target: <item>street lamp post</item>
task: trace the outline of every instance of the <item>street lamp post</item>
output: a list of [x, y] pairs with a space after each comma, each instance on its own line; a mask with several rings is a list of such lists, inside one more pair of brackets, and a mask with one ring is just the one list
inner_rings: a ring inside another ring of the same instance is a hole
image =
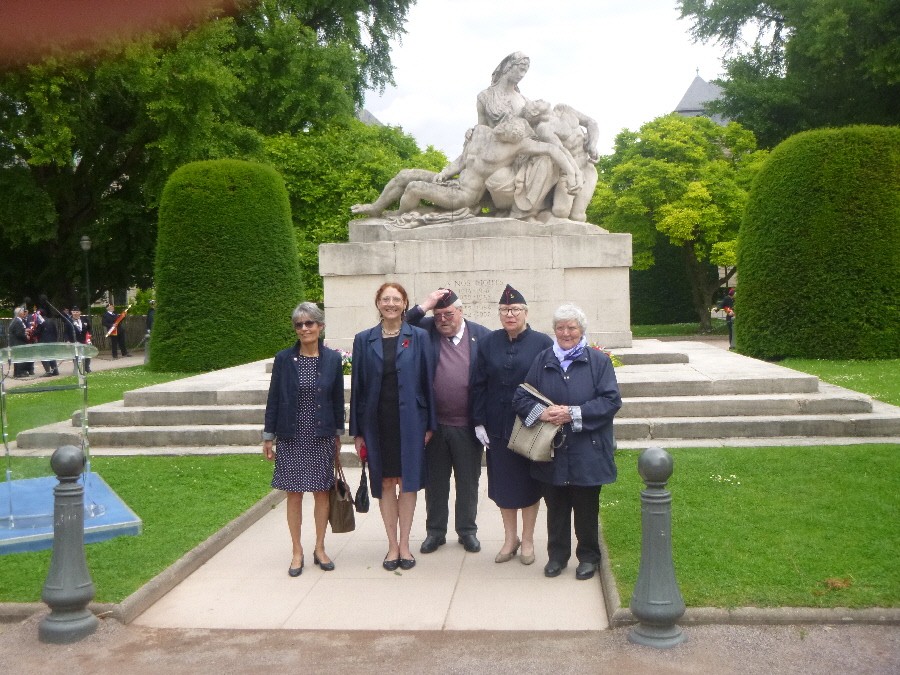
[[87, 315], [90, 319], [91, 313], [91, 301], [89, 275], [89, 252], [91, 248], [91, 240], [87, 235], [83, 235], [80, 240], [80, 246], [84, 253], [86, 284], [86, 309]]

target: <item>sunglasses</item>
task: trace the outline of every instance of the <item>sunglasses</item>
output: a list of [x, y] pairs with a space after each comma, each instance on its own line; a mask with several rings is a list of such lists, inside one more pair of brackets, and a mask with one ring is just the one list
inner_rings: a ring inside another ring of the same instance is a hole
[[294, 323], [294, 327], [298, 330], [302, 328], [310, 329], [319, 324], [315, 321], [307, 320], [305, 321], [299, 321]]

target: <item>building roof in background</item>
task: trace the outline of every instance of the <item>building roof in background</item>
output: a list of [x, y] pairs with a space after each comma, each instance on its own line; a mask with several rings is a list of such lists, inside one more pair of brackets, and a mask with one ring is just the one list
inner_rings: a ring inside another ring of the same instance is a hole
[[356, 117], [361, 121], [366, 124], [376, 126], [384, 126], [374, 115], [364, 108], [360, 108], [357, 112]]
[[706, 116], [721, 125], [727, 124], [729, 120], [721, 115], [711, 115], [706, 113], [705, 104], [719, 98], [722, 93], [722, 88], [715, 84], [703, 80], [698, 74], [694, 79], [674, 111], [679, 114], [688, 117]]

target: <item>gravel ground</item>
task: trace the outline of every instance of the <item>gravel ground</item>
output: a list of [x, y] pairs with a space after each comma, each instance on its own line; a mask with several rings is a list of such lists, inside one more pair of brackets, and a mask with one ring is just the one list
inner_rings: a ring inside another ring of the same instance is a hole
[[665, 651], [634, 645], [627, 641], [628, 629], [593, 632], [458, 632], [442, 631], [400, 632], [197, 630], [153, 629], [123, 625], [111, 619], [103, 620], [96, 633], [73, 645], [44, 645], [37, 640], [39, 615], [6, 627], [0, 634], [0, 662], [9, 673], [59, 673], [62, 667], [70, 675], [122, 670], [130, 675], [166, 673], [284, 673], [286, 668], [299, 666], [302, 673], [369, 673], [383, 669], [397, 673], [555, 673], [677, 674], [686, 673], [745, 674], [895, 674], [900, 672], [900, 628], [893, 626], [745, 626], [707, 625], [686, 628], [687, 642]]

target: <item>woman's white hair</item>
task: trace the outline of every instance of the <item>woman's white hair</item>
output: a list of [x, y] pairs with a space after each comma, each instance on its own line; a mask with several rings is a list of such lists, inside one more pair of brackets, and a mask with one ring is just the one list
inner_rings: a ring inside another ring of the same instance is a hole
[[562, 305], [556, 309], [553, 315], [553, 328], [555, 329], [559, 322], [575, 321], [577, 322], [583, 334], [587, 332], [587, 319], [585, 313], [577, 305], [570, 303]]

